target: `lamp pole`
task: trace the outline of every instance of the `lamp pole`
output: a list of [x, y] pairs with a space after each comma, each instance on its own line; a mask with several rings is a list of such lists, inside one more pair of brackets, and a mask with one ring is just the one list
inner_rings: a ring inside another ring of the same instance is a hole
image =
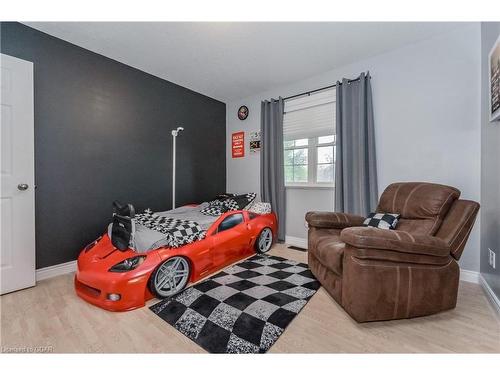
[[172, 161], [173, 159], [172, 172], [172, 209], [175, 209], [176, 205], [175, 201], [175, 197], [176, 175], [176, 139], [180, 131], [183, 131], [184, 129], [183, 127], [179, 127], [176, 129], [171, 131], [171, 132], [173, 139], [173, 156]]

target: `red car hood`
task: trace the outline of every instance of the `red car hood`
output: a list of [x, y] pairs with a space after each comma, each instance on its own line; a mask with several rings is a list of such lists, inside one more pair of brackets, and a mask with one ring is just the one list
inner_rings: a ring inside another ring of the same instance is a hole
[[106, 233], [94, 246], [88, 250], [83, 250], [78, 257], [78, 268], [81, 270], [90, 267], [102, 271], [107, 270], [118, 263], [124, 260], [139, 255], [134, 250], [130, 249], [123, 251], [119, 250], [112, 244], [110, 239]]

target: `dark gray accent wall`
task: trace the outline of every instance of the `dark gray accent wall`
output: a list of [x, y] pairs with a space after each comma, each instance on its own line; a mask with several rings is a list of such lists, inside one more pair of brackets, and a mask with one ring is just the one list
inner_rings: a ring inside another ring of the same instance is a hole
[[[494, 122], [489, 122], [489, 90], [488, 55], [493, 45], [500, 34], [500, 23], [481, 23], [481, 137], [481, 208], [480, 213], [481, 235], [480, 273], [500, 300], [500, 121]], [[488, 248], [496, 252], [496, 269], [492, 268], [488, 262]]]
[[2, 22], [0, 52], [34, 62], [36, 221], [36, 266], [40, 268], [74, 260], [82, 247], [103, 233], [112, 213], [111, 202], [116, 199], [134, 204], [139, 211], [148, 207], [156, 211], [171, 209], [172, 129], [182, 125], [186, 130], [177, 139], [177, 205], [205, 200], [225, 190], [226, 181], [225, 154], [225, 104], [218, 101], [18, 23]]

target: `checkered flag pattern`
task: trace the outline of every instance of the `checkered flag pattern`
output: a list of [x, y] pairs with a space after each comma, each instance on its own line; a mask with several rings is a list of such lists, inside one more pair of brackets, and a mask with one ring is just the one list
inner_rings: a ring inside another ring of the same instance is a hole
[[150, 307], [153, 312], [210, 353], [266, 353], [275, 342], [293, 319], [316, 292], [320, 286], [306, 264], [275, 256], [256, 255], [226, 269], [212, 277]]
[[225, 198], [221, 198], [213, 200], [208, 202], [209, 206], [218, 206], [222, 205], [222, 204], [227, 198], [227, 197]]
[[374, 227], [382, 229], [395, 229], [400, 218], [400, 214], [382, 213], [370, 213], [364, 221], [363, 224], [365, 226]]
[[257, 195], [256, 193], [246, 193], [248, 194], [243, 194], [244, 198], [245, 199], [240, 202], [240, 208], [238, 209], [247, 209], [254, 201]]
[[214, 204], [200, 210], [201, 213], [210, 216], [219, 216], [228, 211], [229, 211], [229, 208], [225, 206], [217, 204]]
[[195, 241], [203, 239], [205, 237], [206, 233], [199, 224], [193, 221], [185, 220], [180, 220], [161, 216], [154, 214], [147, 210], [141, 214], [136, 214], [133, 220], [136, 225], [141, 225], [149, 229], [165, 234], [165, 246], [176, 248]]
[[245, 194], [236, 195], [223, 199], [217, 199], [209, 202], [209, 206], [201, 210], [201, 213], [211, 216], [219, 216], [225, 212], [230, 211], [247, 209], [256, 198], [256, 193], [247, 193]]
[[228, 211], [232, 211], [242, 209], [238, 203], [235, 199], [230, 198], [223, 202], [223, 206], [227, 208]]

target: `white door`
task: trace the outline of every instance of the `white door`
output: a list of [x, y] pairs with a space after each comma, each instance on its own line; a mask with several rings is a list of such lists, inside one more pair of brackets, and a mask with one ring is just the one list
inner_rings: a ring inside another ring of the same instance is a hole
[[6, 293], [35, 285], [35, 230], [34, 207], [34, 130], [33, 77], [33, 63], [6, 55], [0, 53], [1, 119], [0, 143], [1, 147], [1, 194], [0, 207], [1, 211], [0, 288], [0, 294]]

